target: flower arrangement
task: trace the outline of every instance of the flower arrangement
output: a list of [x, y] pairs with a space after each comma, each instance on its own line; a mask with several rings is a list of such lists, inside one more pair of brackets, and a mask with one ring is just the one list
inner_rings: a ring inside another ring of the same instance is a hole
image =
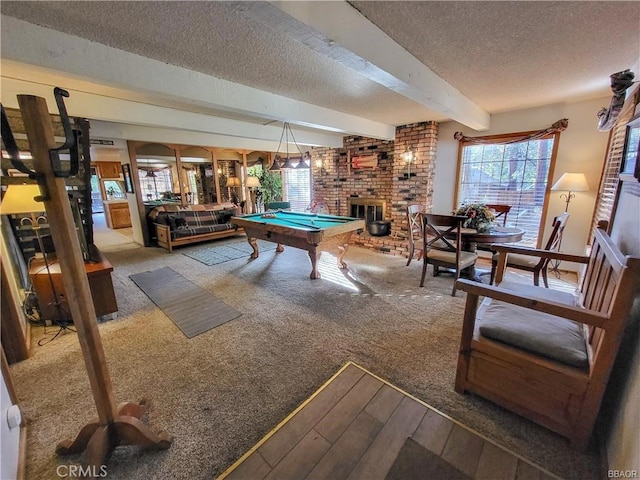
[[495, 215], [492, 210], [488, 208], [485, 204], [469, 204], [459, 207], [454, 213], [454, 215], [466, 216], [467, 220], [463, 223], [463, 227], [468, 228], [474, 228], [479, 232], [488, 231], [491, 227], [495, 219]]

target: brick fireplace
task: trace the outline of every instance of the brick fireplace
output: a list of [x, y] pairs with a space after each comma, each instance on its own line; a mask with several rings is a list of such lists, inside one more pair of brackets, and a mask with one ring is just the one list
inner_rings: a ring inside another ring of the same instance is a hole
[[[421, 204], [428, 212], [432, 205], [433, 185], [438, 126], [436, 122], [424, 122], [397, 127], [394, 141], [381, 140], [356, 136], [345, 137], [341, 149], [312, 148], [313, 188], [313, 198], [317, 201], [326, 203], [332, 214], [350, 216], [361, 211], [365, 215], [356, 214], [367, 220], [367, 215], [376, 215], [375, 220], [391, 221], [391, 235], [384, 237], [372, 237], [365, 232], [353, 240], [355, 244], [399, 255], [406, 255], [406, 237], [408, 229], [406, 214], [408, 204]], [[416, 159], [408, 167], [403, 155], [407, 148], [415, 153]], [[370, 159], [377, 160], [377, 165], [371, 167]], [[358, 168], [358, 164], [367, 164], [362, 168]], [[323, 165], [319, 168], [316, 159]], [[367, 162], [358, 162], [364, 158]]]
[[382, 220], [386, 220], [386, 201], [382, 199], [375, 199], [356, 197], [349, 197], [347, 201], [348, 205], [347, 211], [349, 216], [357, 218], [361, 218], [365, 220], [365, 224], [367, 225], [374, 221]]

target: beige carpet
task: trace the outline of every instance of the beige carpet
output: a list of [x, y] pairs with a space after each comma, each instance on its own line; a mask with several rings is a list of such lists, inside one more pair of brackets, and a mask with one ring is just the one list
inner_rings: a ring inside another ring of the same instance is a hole
[[[427, 277], [425, 288], [418, 288], [421, 262], [404, 267], [406, 260], [353, 247], [345, 257], [349, 271], [337, 270], [334, 257], [324, 254], [320, 263], [321, 280], [309, 280], [310, 263], [306, 252], [287, 247], [283, 253], [267, 252], [255, 260], [239, 259], [208, 267], [180, 253], [151, 248], [107, 253], [115, 268], [113, 279], [120, 310], [117, 319], [99, 325], [117, 401], [135, 401], [148, 396], [154, 403], [146, 421], [155, 430], [165, 430], [176, 438], [168, 451], [142, 452], [132, 447], [117, 450], [108, 465], [109, 479], [210, 479], [222, 472], [324, 383], [342, 365], [350, 360], [376, 373], [453, 418], [564, 478], [597, 479], [598, 465], [596, 454], [584, 455], [571, 451], [564, 439], [477, 397], [458, 395], [453, 389], [464, 297], [451, 298], [451, 276]], [[10, 368], [29, 425], [27, 479], [55, 478], [56, 463], [78, 460], [55, 457], [54, 448], [57, 441], [75, 436], [83, 425], [94, 417], [95, 409], [76, 335], [67, 333], [45, 347], [35, 348], [31, 358]], [[168, 266], [242, 313], [240, 317], [189, 340], [129, 279], [129, 275]], [[33, 346], [43, 333], [34, 329]]]

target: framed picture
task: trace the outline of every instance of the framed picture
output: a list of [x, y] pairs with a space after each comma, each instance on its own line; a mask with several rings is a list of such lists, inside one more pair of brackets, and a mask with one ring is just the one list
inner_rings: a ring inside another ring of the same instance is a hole
[[627, 124], [625, 142], [622, 159], [620, 179], [624, 181], [634, 179], [640, 182], [640, 162], [639, 158], [640, 152], [640, 114], [634, 116]]
[[134, 193], [133, 184], [131, 175], [130, 164], [123, 164], [122, 169], [124, 180], [126, 193]]

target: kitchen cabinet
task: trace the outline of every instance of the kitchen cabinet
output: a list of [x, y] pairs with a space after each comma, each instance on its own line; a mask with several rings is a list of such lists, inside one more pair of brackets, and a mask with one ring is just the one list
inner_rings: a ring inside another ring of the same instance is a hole
[[117, 162], [99, 162], [94, 164], [98, 171], [99, 178], [120, 178], [121, 174], [121, 163]]
[[124, 201], [119, 202], [107, 201], [103, 203], [106, 222], [108, 227], [114, 229], [122, 228], [131, 226], [131, 220], [128, 202]]

